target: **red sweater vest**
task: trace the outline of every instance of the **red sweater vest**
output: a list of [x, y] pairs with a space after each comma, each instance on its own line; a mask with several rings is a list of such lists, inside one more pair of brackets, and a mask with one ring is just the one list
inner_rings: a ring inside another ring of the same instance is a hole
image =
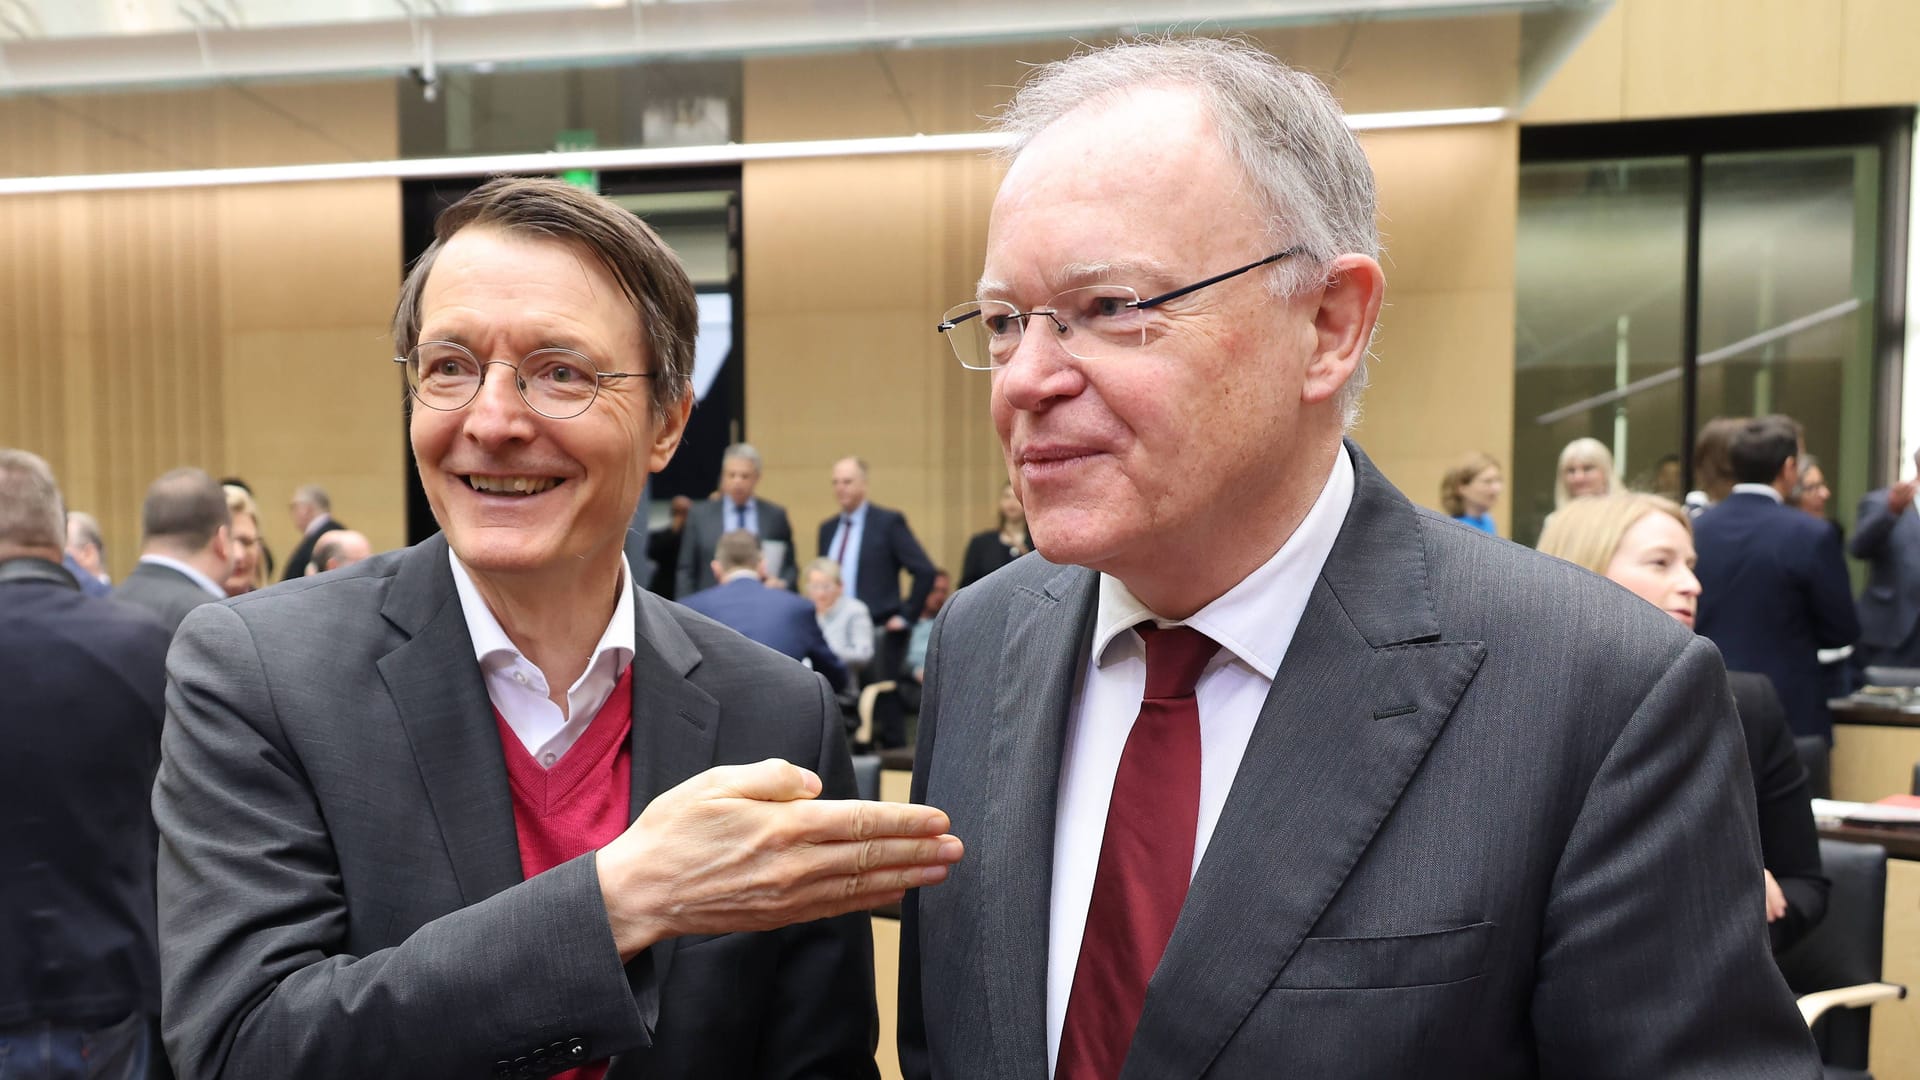
[[[529, 878], [607, 844], [622, 833], [629, 825], [631, 762], [631, 670], [630, 665], [581, 737], [550, 770], [536, 762], [496, 708], [494, 710], [510, 784], [518, 844], [524, 877]], [[557, 1074], [552, 1080], [602, 1080], [608, 1067], [605, 1061]]]

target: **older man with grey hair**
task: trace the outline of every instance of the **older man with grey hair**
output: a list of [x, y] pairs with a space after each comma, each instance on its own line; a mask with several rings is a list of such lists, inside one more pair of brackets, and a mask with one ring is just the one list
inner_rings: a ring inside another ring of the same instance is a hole
[[1326, 87], [1245, 43], [1199, 39], [1125, 44], [1040, 68], [1004, 117], [1019, 144], [992, 210], [979, 293], [939, 322], [960, 363], [990, 379], [990, 409], [1038, 553], [953, 596], [932, 634], [915, 766], [914, 798], [943, 807], [970, 851], [943, 888], [910, 895], [904, 907], [900, 1058], [907, 1077], [1472, 1077], [1818, 1077], [1821, 1067], [1768, 950], [1752, 793], [1724, 671], [1711, 645], [1594, 576], [1416, 509], [1349, 439], [1383, 290], [1372, 171]]
[[95, 596], [109, 595], [113, 589], [106, 568], [105, 544], [98, 521], [90, 514], [70, 510], [66, 515], [66, 528], [63, 564], [76, 578], [85, 594]]
[[684, 598], [717, 584], [710, 566], [720, 538], [727, 532], [746, 529], [760, 539], [762, 553], [769, 563], [770, 584], [795, 590], [798, 581], [790, 522], [784, 506], [756, 495], [763, 468], [761, 454], [750, 444], [736, 443], [724, 451], [718, 498], [693, 503], [681, 537], [675, 582], [675, 597]]

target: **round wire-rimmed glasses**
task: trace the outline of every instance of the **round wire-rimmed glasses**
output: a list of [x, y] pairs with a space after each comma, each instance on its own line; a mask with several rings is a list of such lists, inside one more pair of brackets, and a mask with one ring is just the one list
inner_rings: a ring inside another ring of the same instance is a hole
[[946, 311], [936, 329], [946, 338], [963, 367], [973, 370], [997, 370], [1009, 361], [1023, 339], [1028, 322], [1039, 315], [1055, 330], [1060, 347], [1070, 356], [1090, 361], [1144, 345], [1150, 322], [1149, 309], [1302, 252], [1301, 248], [1293, 247], [1237, 268], [1143, 300], [1132, 287], [1117, 285], [1092, 285], [1061, 291], [1043, 305], [1024, 312], [1006, 301], [984, 300], [960, 304]]
[[654, 373], [607, 372], [599, 370], [588, 356], [569, 349], [547, 348], [529, 353], [516, 364], [499, 361], [482, 361], [462, 345], [445, 341], [423, 341], [405, 356], [393, 358], [405, 373], [409, 393], [418, 404], [440, 411], [456, 411], [465, 407], [476, 398], [489, 366], [506, 366], [514, 370], [516, 389], [530, 409], [550, 419], [569, 419], [581, 415], [592, 405], [604, 383], [630, 378], [652, 378]]

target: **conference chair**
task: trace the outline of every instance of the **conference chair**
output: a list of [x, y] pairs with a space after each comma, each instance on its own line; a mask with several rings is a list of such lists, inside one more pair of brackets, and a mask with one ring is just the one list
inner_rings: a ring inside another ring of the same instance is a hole
[[1814, 930], [1777, 959], [1820, 1048], [1828, 1080], [1872, 1080], [1867, 1070], [1871, 1004], [1905, 997], [1905, 987], [1881, 981], [1886, 890], [1886, 851], [1882, 846], [1821, 839], [1820, 848], [1823, 867], [1832, 884], [1826, 916]]
[[882, 680], [866, 685], [860, 692], [857, 708], [859, 723], [851, 739], [856, 750], [872, 747], [874, 716], [881, 695], [896, 692], [898, 683], [893, 680]]
[[1827, 738], [1817, 735], [1812, 736], [1795, 736], [1794, 741], [1796, 750], [1808, 776], [1808, 791], [1811, 798], [1832, 799], [1831, 783], [1830, 750]]

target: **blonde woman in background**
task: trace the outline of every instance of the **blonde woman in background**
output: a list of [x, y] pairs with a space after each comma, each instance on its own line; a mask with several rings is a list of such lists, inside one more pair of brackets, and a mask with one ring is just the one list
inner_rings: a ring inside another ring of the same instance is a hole
[[[1754, 786], [1764, 870], [1765, 913], [1774, 951], [1779, 952], [1811, 930], [1825, 914], [1829, 884], [1822, 871], [1805, 770], [1800, 761], [1778, 695], [1765, 676], [1731, 671], [1727, 676], [1743, 730]], [[1691, 628], [1702, 587], [1693, 572], [1695, 557], [1690, 518], [1680, 505], [1653, 494], [1623, 494], [1578, 499], [1556, 512], [1542, 535], [1537, 549], [1606, 576]]]
[[1491, 512], [1504, 488], [1503, 476], [1499, 463], [1488, 454], [1475, 451], [1442, 476], [1440, 498], [1443, 510], [1455, 520], [1493, 535], [1498, 535]]
[[1568, 443], [1559, 456], [1556, 470], [1555, 503], [1556, 510], [1565, 506], [1573, 499], [1610, 494], [1615, 488], [1615, 464], [1610, 450], [1599, 440], [1583, 436]]
[[256, 503], [245, 489], [233, 484], [225, 484], [223, 489], [232, 519], [230, 531], [230, 547], [232, 554], [232, 568], [222, 585], [229, 596], [235, 596], [252, 591], [266, 584]]

